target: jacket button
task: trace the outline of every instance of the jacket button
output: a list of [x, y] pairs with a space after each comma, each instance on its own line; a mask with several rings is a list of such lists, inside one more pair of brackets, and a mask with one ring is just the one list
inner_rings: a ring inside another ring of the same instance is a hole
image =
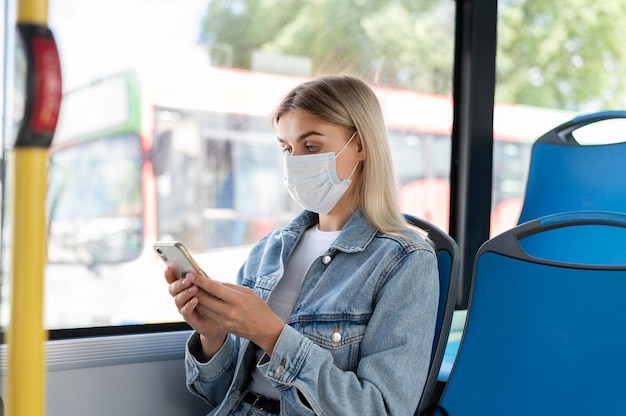
[[340, 333], [336, 331], [332, 333], [331, 338], [333, 342], [338, 343], [341, 341], [342, 337], [341, 333]]
[[276, 374], [280, 376], [284, 374], [286, 371], [287, 359], [285, 358], [284, 357], [279, 366], [278, 366], [276, 370]]
[[327, 265], [331, 262], [332, 258], [330, 255], [325, 255], [322, 260], [322, 262], [326, 265]]

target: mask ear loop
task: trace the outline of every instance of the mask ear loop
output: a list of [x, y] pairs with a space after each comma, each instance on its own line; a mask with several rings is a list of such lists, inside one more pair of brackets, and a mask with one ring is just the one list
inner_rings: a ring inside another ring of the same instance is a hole
[[338, 157], [345, 149], [353, 139], [356, 135], [357, 131], [356, 129], [355, 131], [346, 143], [342, 148], [335, 156], [336, 157]]
[[359, 160], [351, 172], [347, 179], [347, 180], [351, 180], [351, 176], [353, 175], [357, 168], [360, 162]]
[[[355, 131], [352, 135], [348, 141], [340, 151], [336, 154], [335, 158], [339, 156], [348, 145], [353, 139], [356, 135], [358, 131], [359, 130], [355, 130]], [[352, 170], [348, 178], [344, 179], [345, 180], [351, 180], [352, 175], [353, 175], [357, 168], [360, 162], [359, 160]]]

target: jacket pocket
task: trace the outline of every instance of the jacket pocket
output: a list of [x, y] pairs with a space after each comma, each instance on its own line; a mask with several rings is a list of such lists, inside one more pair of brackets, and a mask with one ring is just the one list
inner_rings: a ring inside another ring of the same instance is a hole
[[308, 338], [320, 346], [328, 350], [332, 354], [335, 365], [343, 370], [355, 372], [357, 366], [360, 353], [360, 345], [365, 333], [367, 322], [361, 320], [357, 321], [346, 319], [340, 319], [338, 320], [313, 320], [301, 323], [300, 331]]

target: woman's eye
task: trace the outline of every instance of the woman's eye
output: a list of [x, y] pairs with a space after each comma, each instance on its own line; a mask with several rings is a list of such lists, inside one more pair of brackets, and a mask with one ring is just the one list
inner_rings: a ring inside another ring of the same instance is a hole
[[318, 151], [320, 147], [316, 145], [306, 145], [305, 147], [308, 152], [313, 153]]
[[288, 155], [291, 155], [292, 151], [292, 149], [287, 147], [283, 147], [281, 148], [281, 152], [282, 152]]

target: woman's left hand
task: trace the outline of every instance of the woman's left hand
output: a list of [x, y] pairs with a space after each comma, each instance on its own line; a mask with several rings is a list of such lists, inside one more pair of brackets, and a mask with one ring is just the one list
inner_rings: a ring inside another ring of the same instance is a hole
[[226, 332], [248, 339], [253, 342], [271, 356], [275, 345], [285, 324], [270, 308], [262, 299], [249, 288], [205, 278], [195, 275], [191, 283], [197, 286], [202, 290], [198, 293], [198, 311], [218, 324]]

